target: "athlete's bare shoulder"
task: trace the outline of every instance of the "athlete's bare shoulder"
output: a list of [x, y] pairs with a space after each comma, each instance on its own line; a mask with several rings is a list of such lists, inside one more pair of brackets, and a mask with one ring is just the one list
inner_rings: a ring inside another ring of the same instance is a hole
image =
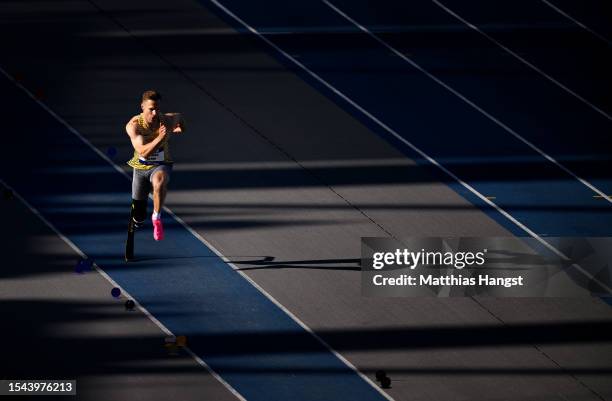
[[126, 131], [130, 134], [136, 135], [138, 132], [138, 120], [139, 116], [137, 115], [130, 119], [126, 125]]

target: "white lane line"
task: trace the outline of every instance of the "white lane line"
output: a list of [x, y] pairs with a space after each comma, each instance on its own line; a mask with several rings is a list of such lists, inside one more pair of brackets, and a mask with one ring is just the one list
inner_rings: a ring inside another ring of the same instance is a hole
[[[420, 149], [400, 135], [394, 130], [350, 98], [282, 49], [259, 32], [216, 0], [210, 1], [235, 20], [241, 24], [247, 29], [281, 54], [301, 68], [313, 78], [374, 122], [379, 126], [392, 135], [398, 140], [403, 143], [460, 184], [484, 202], [508, 219], [535, 239], [552, 252], [560, 257], [564, 260], [569, 261], [569, 258], [530, 229], [512, 216], [474, 188]], [[612, 294], [612, 289], [594, 277], [587, 271], [575, 263], [572, 266], [595, 282], [608, 292]], [[426, 74], [431, 75], [421, 68], [417, 67]], [[395, 49], [391, 48], [395, 53], [399, 53]], [[331, 4], [330, 7], [335, 8]]]
[[[486, 117], [500, 127], [541, 155], [546, 159], [599, 195], [606, 197], [605, 193], [586, 180], [580, 177], [549, 155], [505, 124], [490, 114], [470, 100], [465, 96], [425, 69], [370, 31], [327, 0], [320, 0], [337, 13], [359, 28], [362, 31], [370, 36], [391, 51], [396, 55], [456, 96]], [[612, 203], [609, 199], [608, 202]]]
[[560, 82], [510, 49], [502, 44], [480, 29], [475, 25], [471, 23], [443, 4], [438, 0], [432, 0], [436, 5], [475, 31], [479, 33], [503, 50], [511, 55], [533, 70], [540, 74], [551, 82], [579, 100], [612, 122], [612, 117], [606, 112], [590, 102], [589, 101]]
[[550, 2], [546, 0], [540, 0], [554, 10], [577, 25], [589, 32], [609, 45], [612, 46], [612, 42], [610, 42], [607, 38], [600, 34], [595, 31], [579, 21], [561, 9]]
[[[286, 314], [295, 322], [311, 335], [324, 347], [375, 389], [379, 393], [389, 401], [396, 401], [367, 376], [361, 372], [350, 362], [328, 344], [309, 327], [248, 276], [205, 239], [176, 215], [165, 205], [163, 210], [170, 215], [195, 237], [212, 251], [255, 288]], [[0, 66], [0, 72], [52, 116], [80, 139], [84, 143], [110, 164], [127, 179], [131, 181], [130, 176], [102, 152], [98, 149], [67, 122], [36, 97], [25, 87], [18, 82]], [[188, 349], [188, 353], [199, 363], [203, 366], [220, 382], [231, 392], [242, 401], [247, 401], [244, 397], [212, 369], [199, 357]], [[85, 255], [68, 238], [64, 236], [33, 208], [29, 208], [35, 213], [77, 252], [82, 256]], [[141, 308], [163, 331], [170, 334], [169, 330], [143, 308]], [[98, 271], [114, 285], [118, 286], [109, 276], [96, 266]], [[30, 204], [21, 198], [26, 205]]]
[[[15, 197], [21, 202], [35, 215], [45, 224], [75, 252], [82, 258], [86, 258], [88, 256], [50, 222], [35, 208], [20, 195], [16, 190], [1, 179], [0, 183], [6, 188], [10, 189]], [[140, 311], [148, 318], [167, 336], [172, 336], [177, 337], [166, 326], [157, 319], [126, 290], [116, 282], [103, 270], [94, 262], [93, 265], [94, 269], [113, 286], [121, 289], [121, 293], [132, 299]], [[241, 401], [247, 400], [240, 394], [207, 365], [203, 360], [196, 355], [187, 347], [182, 347], [197, 363], [203, 367], [229, 391]], [[3, 71], [0, 66], [0, 71]]]
[[[0, 66], [0, 73], [12, 82], [40, 106], [99, 155], [110, 164], [125, 177], [130, 181], [130, 176], [104, 154], [95, 147], [75, 129], [46, 105], [38, 99], [26, 88], [17, 81]], [[1, 179], [0, 181], [5, 187], [10, 188], [17, 197], [36, 215], [78, 254], [82, 257], [86, 257], [85, 253], [80, 250], [73, 242], [64, 235], [36, 209]], [[129, 296], [143, 313], [167, 335], [175, 335], [157, 319], [133, 297], [116, 283], [110, 276], [94, 263], [95, 270], [99, 273], [114, 286], [120, 288], [122, 292]], [[202, 366], [229, 391], [241, 401], [247, 401], [244, 397], [212, 369], [200, 358], [196, 355], [187, 347], [183, 348], [189, 353], [196, 362]], [[172, 212], [165, 208], [167, 212]]]

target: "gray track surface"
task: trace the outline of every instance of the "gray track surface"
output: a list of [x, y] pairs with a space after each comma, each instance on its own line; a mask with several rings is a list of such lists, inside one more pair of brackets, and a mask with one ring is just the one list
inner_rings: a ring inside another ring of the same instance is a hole
[[[132, 152], [123, 127], [129, 117], [139, 112], [139, 94], [152, 87], [164, 93], [166, 110], [185, 112], [190, 129], [183, 137], [173, 138], [173, 155], [177, 161], [166, 205], [359, 369], [371, 377], [376, 369], [387, 369], [394, 383], [388, 393], [397, 400], [612, 400], [612, 349], [609, 335], [596, 331], [612, 322], [610, 307], [597, 299], [496, 299], [492, 298], [408, 299], [363, 298], [360, 294], [360, 237], [373, 236], [510, 235], [506, 230], [402, 154], [282, 66], [252, 37], [238, 34], [198, 3], [182, 0], [171, 3], [159, 1], [119, 1], [3, 2], [0, 28], [3, 35], [1, 65], [33, 91], [43, 90], [43, 101], [103, 152], [111, 145], [118, 149], [117, 163], [122, 165]], [[23, 265], [11, 264], [0, 286], [3, 307], [33, 314], [14, 323], [37, 326], [44, 338], [51, 323], [73, 336], [86, 336], [92, 327], [109, 335], [93, 343], [90, 352], [85, 339], [75, 358], [86, 367], [98, 357], [106, 363], [129, 364], [127, 355], [100, 353], [99, 348], [118, 341], [135, 353], [164, 336], [142, 316], [124, 321], [124, 313], [108, 295], [109, 286], [101, 276], [75, 280], [70, 269], [71, 251], [23, 210], [19, 218], [29, 222], [22, 230], [24, 240], [20, 249], [3, 243], [16, 253], [33, 243], [54, 255], [25, 252], [40, 269], [27, 273]], [[105, 391], [137, 395], [144, 389], [154, 394], [149, 399], [170, 399], [154, 391], [163, 383], [167, 391], [208, 391], [206, 399], [232, 399], [232, 395], [190, 359], [158, 362], [154, 353], [136, 359], [155, 374], [135, 373], [127, 377], [92, 370], [97, 385]], [[41, 309], [39, 285], [50, 298], [41, 307], [51, 313], [33, 315]], [[52, 312], [70, 316], [69, 321], [48, 321]], [[52, 339], [46, 340], [68, 353], [70, 344]], [[29, 351], [34, 361], [38, 352], [56, 352], [34, 348]], [[125, 333], [128, 339], [112, 339], [116, 333]]]

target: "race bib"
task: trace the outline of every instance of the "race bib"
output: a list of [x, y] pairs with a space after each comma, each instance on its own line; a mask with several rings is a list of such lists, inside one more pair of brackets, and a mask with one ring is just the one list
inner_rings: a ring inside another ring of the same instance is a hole
[[164, 157], [164, 151], [165, 150], [158, 148], [147, 157], [145, 158], [141, 157], [138, 159], [142, 162], [162, 162], [165, 160]]

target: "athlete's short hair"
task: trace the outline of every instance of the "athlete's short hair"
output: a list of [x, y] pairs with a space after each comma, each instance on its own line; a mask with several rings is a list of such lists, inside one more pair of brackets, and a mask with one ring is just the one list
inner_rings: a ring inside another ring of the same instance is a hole
[[145, 102], [146, 100], [159, 101], [160, 101], [162, 97], [160, 93], [154, 90], [148, 90], [143, 93], [142, 98], [142, 102]]

